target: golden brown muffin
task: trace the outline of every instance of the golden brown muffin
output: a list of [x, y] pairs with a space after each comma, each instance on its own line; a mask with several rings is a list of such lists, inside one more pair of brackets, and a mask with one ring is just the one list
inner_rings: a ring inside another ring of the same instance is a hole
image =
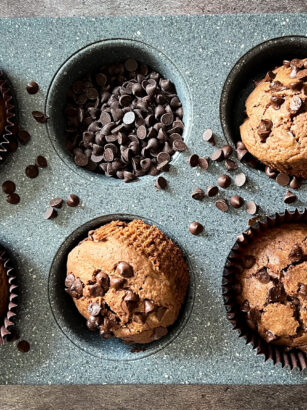
[[260, 82], [246, 100], [246, 119], [240, 128], [241, 138], [248, 151], [262, 162], [272, 168], [284, 173], [307, 179], [307, 58], [302, 60], [294, 59], [268, 73], [264, 79]]
[[285, 224], [279, 227], [274, 228], [260, 234], [245, 248], [242, 257], [244, 268], [238, 279], [240, 286], [238, 298], [242, 311], [247, 315], [247, 323], [254, 329], [258, 329], [259, 333], [266, 341], [290, 347], [296, 347], [307, 352], [307, 224]]
[[134, 220], [129, 223], [118, 221], [114, 221], [93, 231], [69, 253], [67, 264], [66, 291], [71, 295], [78, 310], [87, 320], [87, 326], [92, 330], [99, 330], [101, 336], [105, 338], [116, 336], [128, 343], [148, 343], [159, 339], [167, 333], [167, 328], [174, 323], [177, 318], [186, 293], [189, 280], [188, 267], [179, 248], [162, 232], [157, 227], [148, 225], [141, 220]]
[[[7, 273], [6, 269], [4, 266], [3, 261], [0, 256], [0, 318], [5, 315], [8, 309], [9, 295], [9, 287]], [[0, 322], [0, 326], [1, 328], [1, 324]]]

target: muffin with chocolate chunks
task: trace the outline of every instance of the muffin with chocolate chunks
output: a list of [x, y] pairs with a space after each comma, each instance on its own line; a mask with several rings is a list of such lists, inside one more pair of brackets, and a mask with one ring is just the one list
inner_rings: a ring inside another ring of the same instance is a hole
[[103, 338], [117, 337], [128, 343], [149, 343], [162, 337], [167, 334], [167, 328], [176, 321], [187, 290], [189, 279], [188, 267], [178, 246], [156, 227], [148, 225], [141, 220], [134, 220], [129, 223], [121, 221], [114, 221], [95, 230], [89, 232], [88, 237], [77, 245], [68, 255], [67, 268], [67, 274], [65, 282], [66, 290], [72, 298], [79, 312], [87, 321], [87, 325], [90, 330], [98, 331]]
[[272, 343], [285, 346], [289, 349], [297, 348], [307, 353], [307, 224], [284, 224], [261, 233], [251, 242], [247, 246], [241, 255], [243, 266], [242, 272], [239, 274], [237, 288], [237, 298], [243, 312], [246, 316], [246, 322], [252, 329], [257, 330], [263, 339]]
[[290, 61], [284, 61], [282, 66], [268, 72], [263, 80], [259, 82], [246, 101], [246, 119], [240, 128], [241, 138], [246, 148], [252, 155], [272, 169], [291, 175], [307, 179], [307, 58], [303, 59], [294, 59]]

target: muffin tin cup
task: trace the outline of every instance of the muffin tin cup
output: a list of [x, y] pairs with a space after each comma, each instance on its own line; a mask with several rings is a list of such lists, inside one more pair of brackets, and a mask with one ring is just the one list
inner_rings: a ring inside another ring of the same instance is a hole
[[5, 271], [6, 269], [7, 278], [9, 286], [9, 299], [7, 309], [7, 311], [0, 320], [0, 346], [4, 344], [7, 338], [11, 333], [12, 329], [14, 325], [14, 319], [16, 315], [15, 311], [17, 307], [17, 298], [18, 296], [17, 291], [16, 278], [14, 269], [12, 268], [12, 264], [11, 260], [8, 255], [7, 251], [0, 245], [0, 260], [4, 265]]
[[251, 329], [246, 323], [243, 315], [236, 299], [236, 294], [234, 290], [235, 278], [240, 265], [240, 252], [261, 233], [285, 223], [307, 223], [307, 209], [297, 210], [291, 211], [286, 210], [284, 213], [277, 213], [274, 215], [266, 217], [251, 227], [242, 234], [242, 238], [237, 240], [227, 258], [223, 273], [222, 284], [222, 292], [228, 320], [233, 324], [233, 329], [239, 331], [239, 337], [243, 337], [246, 341], [246, 344], [251, 344], [253, 348], [257, 351], [257, 355], [264, 355], [266, 361], [271, 359], [275, 365], [280, 363], [282, 367], [288, 366], [292, 369], [296, 368], [302, 371], [307, 367], [307, 354], [295, 348], [287, 352], [287, 347], [272, 344], [265, 341], [256, 331]]
[[[254, 82], [263, 79], [268, 71], [282, 65], [283, 60], [290, 60], [294, 58], [306, 58], [307, 40], [307, 36], [291, 35], [271, 39], [257, 45], [240, 57], [229, 73], [224, 83], [220, 99], [220, 120], [223, 132], [227, 142], [235, 148], [238, 141], [241, 141], [240, 130], [240, 126], [244, 121], [246, 117], [245, 110], [245, 103], [248, 97], [254, 88]], [[264, 171], [264, 165], [249, 153], [246, 160], [244, 158], [242, 164], [249, 166], [255, 168], [250, 165], [257, 162], [257, 167]], [[267, 178], [263, 171], [260, 175]]]
[[17, 125], [16, 110], [17, 112], [15, 100], [12, 91], [12, 87], [9, 81], [1, 69], [0, 71], [0, 95], [4, 100], [6, 119], [6, 124], [2, 133], [0, 136], [0, 165], [4, 162], [7, 156], [10, 151], [14, 151], [16, 149], [12, 149], [12, 144], [16, 145], [16, 131]]
[[[167, 346], [175, 340], [183, 330], [189, 319], [193, 308], [195, 296], [195, 281], [189, 260], [182, 247], [165, 228], [154, 221], [136, 215], [124, 214], [114, 214], [103, 216], [90, 220], [71, 233], [62, 244], [54, 258], [50, 270], [48, 284], [48, 293], [50, 306], [55, 320], [60, 329], [67, 338], [76, 346], [87, 353], [97, 358], [113, 361], [131, 361], [144, 358], [156, 353]], [[67, 257], [70, 251], [81, 241], [88, 236], [88, 232], [108, 223], [115, 220], [119, 220], [129, 222], [135, 219], [142, 219], [145, 223], [156, 226], [164, 232], [169, 238], [173, 240], [180, 249], [189, 267], [190, 281], [185, 298], [178, 317], [174, 324], [168, 327], [168, 334], [159, 340], [146, 344], [134, 344], [130, 345], [126, 344], [121, 340], [116, 338], [108, 339], [102, 339], [97, 332], [91, 332], [85, 325], [86, 321], [77, 310], [71, 297], [65, 291], [65, 283]]]

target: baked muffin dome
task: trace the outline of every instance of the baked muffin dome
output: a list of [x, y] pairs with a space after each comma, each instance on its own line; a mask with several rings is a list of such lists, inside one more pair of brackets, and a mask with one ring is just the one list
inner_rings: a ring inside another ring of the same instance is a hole
[[287, 174], [307, 179], [307, 59], [295, 59], [288, 62], [268, 73], [264, 79], [260, 81], [246, 101], [246, 119], [240, 128], [241, 138], [247, 149], [252, 155], [271, 168]]
[[71, 295], [78, 310], [85, 319], [90, 330], [98, 330], [103, 338], [116, 337], [121, 339], [128, 343], [147, 343], [157, 340], [166, 335], [168, 327], [174, 323], [177, 318], [186, 293], [189, 280], [188, 267], [178, 246], [156, 227], [148, 225], [141, 220], [134, 220], [129, 223], [118, 221], [114, 221], [93, 231], [69, 253], [67, 263], [66, 291]]
[[258, 331], [262, 338], [269, 342], [291, 348], [296, 347], [307, 353], [307, 225], [293, 223], [270, 229], [258, 235], [244, 250], [241, 257], [244, 267], [238, 278], [239, 286], [238, 300], [242, 310], [246, 315], [246, 323], [252, 328]]

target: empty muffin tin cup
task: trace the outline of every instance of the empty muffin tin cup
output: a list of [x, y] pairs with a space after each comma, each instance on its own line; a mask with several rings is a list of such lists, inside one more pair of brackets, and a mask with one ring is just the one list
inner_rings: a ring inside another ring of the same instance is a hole
[[[174, 84], [179, 98], [182, 104], [184, 112], [183, 121], [185, 125], [184, 131], [182, 136], [186, 143], [190, 132], [192, 117], [192, 101], [190, 92], [186, 81], [182, 74], [174, 63], [163, 53], [157, 49], [143, 42], [129, 39], [107, 39], [90, 44], [83, 48], [77, 51], [66, 60], [54, 75], [48, 90], [45, 107], [45, 112], [50, 118], [46, 124], [49, 137], [56, 152], [66, 165], [81, 176], [97, 183], [105, 182], [114, 183], [122, 183], [123, 181], [113, 178], [106, 177], [102, 174], [96, 173], [77, 166], [74, 162], [71, 154], [66, 147], [64, 109], [68, 90], [75, 81], [80, 79], [90, 72], [97, 70], [102, 66], [124, 61], [129, 58], [132, 58], [147, 65], [158, 72], [164, 77], [171, 80]], [[178, 154], [176, 152], [172, 159], [172, 163], [177, 160]], [[140, 179], [144, 180], [145, 176]]]
[[[241, 141], [240, 132], [240, 126], [244, 121], [246, 117], [245, 110], [245, 103], [247, 98], [254, 88], [254, 82], [263, 79], [268, 71], [282, 65], [283, 60], [290, 60], [294, 58], [306, 58], [307, 50], [307, 36], [284, 36], [266, 41], [254, 47], [241, 57], [230, 71], [223, 87], [220, 100], [220, 119], [223, 132], [229, 144], [235, 147], [237, 142]], [[255, 166], [255, 158], [248, 154], [246, 162]], [[259, 168], [264, 170], [264, 165], [256, 161]]]
[[301, 211], [296, 209], [295, 211], [289, 211], [287, 210], [283, 213], [276, 213], [275, 215], [267, 217], [258, 222], [243, 233], [241, 239], [237, 240], [228, 256], [224, 269], [222, 283], [222, 292], [228, 320], [233, 324], [233, 329], [239, 331], [239, 337], [243, 337], [246, 341], [246, 344], [251, 344], [253, 348], [257, 351], [257, 355], [264, 355], [266, 361], [271, 359], [275, 365], [280, 363], [282, 367], [288, 366], [292, 369], [296, 368], [303, 371], [307, 366], [307, 354], [296, 348], [289, 350], [284, 346], [272, 344], [266, 341], [254, 330], [246, 324], [246, 316], [242, 311], [237, 300], [237, 292], [235, 291], [236, 279], [236, 275], [240, 273], [242, 265], [241, 253], [249, 243], [251, 243], [259, 234], [286, 223], [294, 223], [307, 224], [307, 208]]
[[176, 242], [166, 230], [153, 221], [133, 215], [121, 214], [114, 214], [96, 218], [89, 221], [72, 232], [61, 245], [53, 260], [49, 274], [48, 289], [49, 301], [54, 318], [57, 324], [66, 337], [76, 346], [94, 357], [112, 361], [130, 361], [140, 359], [156, 353], [167, 346], [177, 338], [187, 323], [192, 311], [195, 297], [195, 282], [192, 270], [188, 260], [181, 246], [179, 246], [189, 266], [190, 281], [186, 296], [178, 317], [176, 321], [172, 326], [168, 327], [168, 334], [162, 338], [149, 344], [141, 345], [128, 345], [119, 339], [103, 339], [99, 336], [99, 332], [91, 332], [86, 326], [86, 321], [78, 311], [71, 297], [65, 291], [65, 284], [67, 256], [72, 249], [81, 241], [88, 236], [88, 232], [112, 221], [116, 220], [120, 220], [129, 222], [135, 219], [141, 219], [150, 225], [155, 225], [164, 232], [170, 238]]

